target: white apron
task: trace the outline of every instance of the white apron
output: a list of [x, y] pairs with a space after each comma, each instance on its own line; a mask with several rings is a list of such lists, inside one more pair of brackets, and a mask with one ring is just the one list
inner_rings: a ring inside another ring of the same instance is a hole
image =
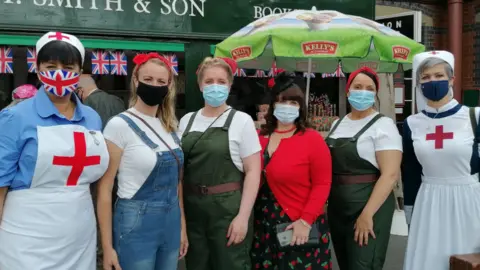
[[5, 201], [3, 216], [0, 225], [0, 270], [96, 270], [96, 221], [90, 192], [89, 185], [99, 179], [107, 169], [109, 158], [103, 135], [97, 131], [89, 131], [82, 126], [74, 125], [60, 125], [62, 126], [37, 127], [38, 143], [38, 152], [34, 176], [29, 189], [9, 191]]
[[[418, 192], [413, 210], [404, 265], [404, 270], [449, 270], [449, 256], [460, 254], [480, 253], [480, 185], [478, 174], [471, 175], [471, 168], [472, 148], [474, 136], [467, 107], [462, 107], [458, 112], [448, 117], [433, 119], [420, 114], [408, 117], [408, 123], [412, 133], [413, 144], [416, 156], [423, 169], [422, 183]], [[452, 103], [453, 107], [458, 103]]]

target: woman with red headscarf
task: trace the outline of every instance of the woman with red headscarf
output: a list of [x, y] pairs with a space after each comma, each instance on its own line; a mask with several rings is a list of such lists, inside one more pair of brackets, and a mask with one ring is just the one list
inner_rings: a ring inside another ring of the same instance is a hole
[[326, 140], [331, 152], [333, 169], [333, 177], [327, 212], [336, 256], [341, 270], [381, 270], [384, 263], [390, 235], [390, 231], [395, 205], [393, 189], [399, 176], [402, 153], [402, 141], [397, 128], [393, 120], [378, 113], [374, 108], [375, 101], [379, 88], [379, 80], [377, 75], [372, 69], [365, 67], [350, 74], [346, 88], [348, 100], [351, 106], [351, 113], [333, 123], [332, 128]]

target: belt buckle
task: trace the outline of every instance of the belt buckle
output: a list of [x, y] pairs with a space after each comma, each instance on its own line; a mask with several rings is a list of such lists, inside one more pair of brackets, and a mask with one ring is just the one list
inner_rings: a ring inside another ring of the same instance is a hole
[[207, 195], [208, 193], [208, 187], [207, 187], [204, 185], [200, 185], [198, 186], [200, 194], [203, 195]]

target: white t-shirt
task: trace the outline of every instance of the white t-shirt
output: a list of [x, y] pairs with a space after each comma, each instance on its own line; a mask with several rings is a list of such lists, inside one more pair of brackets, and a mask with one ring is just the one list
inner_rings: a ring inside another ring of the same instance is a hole
[[[357, 150], [360, 157], [368, 161], [378, 169], [379, 167], [377, 163], [375, 152], [386, 150], [396, 150], [403, 151], [402, 144], [402, 139], [395, 124], [391, 118], [385, 117], [381, 117], [368, 129], [360, 136], [357, 142]], [[375, 113], [359, 120], [353, 120], [348, 117], [344, 117], [334, 132], [334, 133], [329, 136], [333, 139], [340, 138], [349, 138], [355, 136], [369, 121], [375, 117], [378, 113]], [[332, 125], [333, 128], [339, 120], [336, 120]]]
[[[238, 169], [243, 172], [244, 171], [242, 159], [261, 151], [261, 147], [253, 119], [247, 114], [238, 110], [234, 116], [230, 127], [228, 131], [229, 139], [229, 144], [230, 154], [233, 162]], [[189, 132], [195, 131], [198, 132], [204, 132], [217, 117], [207, 117], [202, 115], [203, 108], [197, 114]], [[179, 126], [179, 137], [183, 134], [193, 113], [194, 112], [186, 114], [180, 121]], [[230, 111], [223, 114], [213, 125], [212, 127], [223, 127]]]
[[[144, 183], [152, 171], [156, 164], [157, 160], [157, 152], [170, 151], [147, 126], [135, 117], [125, 113], [123, 114], [133, 120], [148, 137], [151, 141], [159, 146], [155, 151], [145, 144], [141, 139], [129, 126], [126, 121], [119, 117], [113, 117], [107, 124], [104, 130], [104, 137], [111, 142], [123, 150], [123, 153], [119, 167], [118, 176], [118, 197], [126, 199], [131, 199]], [[152, 117], [141, 113], [133, 108], [128, 109], [146, 121], [161, 137], [173, 150], [180, 147], [175, 142], [171, 134], [166, 131], [160, 119], [156, 117]]]

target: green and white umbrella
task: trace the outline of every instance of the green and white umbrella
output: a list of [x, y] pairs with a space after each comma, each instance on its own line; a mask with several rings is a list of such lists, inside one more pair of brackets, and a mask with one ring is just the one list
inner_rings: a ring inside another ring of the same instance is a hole
[[[389, 73], [396, 72], [401, 64], [404, 70], [411, 69], [411, 65], [414, 55], [425, 50], [424, 46], [381, 24], [361, 17], [343, 14], [339, 12], [327, 10], [320, 11], [314, 10], [297, 10], [281, 14], [273, 14], [262, 18], [247, 25], [220, 43], [216, 45], [215, 56], [222, 57], [229, 57], [237, 61], [240, 68], [266, 70], [271, 68], [274, 61], [277, 67], [292, 71], [298, 71], [312, 73], [334, 73], [340, 61], [344, 72], [349, 73], [363, 66], [369, 66], [378, 72]], [[307, 80], [307, 92], [309, 87], [310, 76]]]

